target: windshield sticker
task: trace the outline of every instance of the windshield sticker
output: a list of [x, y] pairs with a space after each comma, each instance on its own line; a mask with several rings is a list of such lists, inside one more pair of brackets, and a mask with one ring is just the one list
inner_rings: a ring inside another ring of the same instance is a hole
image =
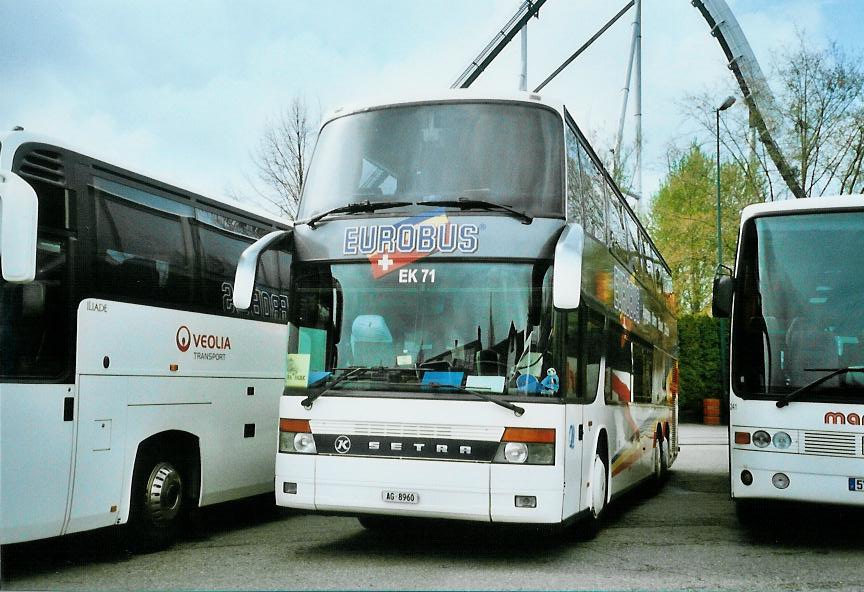
[[297, 387], [304, 388], [309, 385], [310, 354], [287, 354], [287, 367], [285, 385], [287, 387]]
[[502, 376], [489, 376], [469, 375], [466, 380], [466, 388], [482, 392], [503, 393], [505, 388], [506, 378]]
[[479, 227], [475, 224], [451, 223], [443, 210], [439, 209], [422, 215], [409, 218], [392, 224], [369, 226], [353, 226], [345, 228], [343, 247], [343, 255], [366, 255], [373, 269], [373, 277], [377, 279], [428, 256], [439, 253], [475, 253], [478, 248]]

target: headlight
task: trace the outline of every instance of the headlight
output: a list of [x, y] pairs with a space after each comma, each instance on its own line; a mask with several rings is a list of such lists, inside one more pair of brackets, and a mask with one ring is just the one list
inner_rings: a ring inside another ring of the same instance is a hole
[[311, 431], [308, 420], [301, 420], [287, 419], [281, 418], [279, 428], [279, 453], [292, 453], [315, 454], [317, 453], [314, 437]]
[[775, 433], [773, 437], [773, 443], [776, 448], [781, 449], [788, 449], [791, 445], [792, 442], [789, 434], [785, 432], [780, 431]]
[[767, 431], [759, 430], [754, 432], [752, 437], [752, 441], [754, 445], [760, 448], [764, 448], [768, 446], [771, 442], [771, 438]]
[[299, 433], [294, 436], [293, 443], [296, 451], [302, 453], [315, 453], [317, 452], [313, 436], [309, 433]]
[[555, 465], [555, 428], [536, 428], [506, 427], [493, 462], [495, 463], [541, 465]]
[[520, 464], [525, 462], [528, 457], [528, 448], [526, 444], [510, 442], [504, 446], [504, 456], [508, 463]]

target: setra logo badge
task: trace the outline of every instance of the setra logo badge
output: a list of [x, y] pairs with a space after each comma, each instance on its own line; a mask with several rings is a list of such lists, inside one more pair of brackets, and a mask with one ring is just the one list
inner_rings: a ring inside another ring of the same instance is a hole
[[335, 450], [340, 454], [344, 454], [348, 452], [351, 447], [351, 443], [350, 438], [344, 435], [342, 435], [336, 438], [334, 445]]

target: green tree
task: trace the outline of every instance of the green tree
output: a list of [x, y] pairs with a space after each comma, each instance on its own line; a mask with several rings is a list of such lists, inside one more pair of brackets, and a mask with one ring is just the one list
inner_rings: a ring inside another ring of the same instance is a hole
[[682, 413], [695, 420], [702, 414], [702, 399], [707, 398], [721, 398], [722, 391], [720, 373], [719, 342], [719, 319], [701, 315], [683, 315], [678, 320], [680, 389], [679, 402]]
[[[668, 175], [652, 202], [650, 225], [653, 237], [671, 268], [679, 303], [684, 313], [695, 314], [706, 311], [710, 303], [712, 280], [716, 270], [716, 166], [714, 161], [694, 142], [684, 154], [670, 155]], [[734, 259], [740, 212], [745, 205], [761, 201], [761, 190], [738, 166], [725, 162], [721, 167], [721, 202], [723, 249], [723, 264], [731, 265]]]

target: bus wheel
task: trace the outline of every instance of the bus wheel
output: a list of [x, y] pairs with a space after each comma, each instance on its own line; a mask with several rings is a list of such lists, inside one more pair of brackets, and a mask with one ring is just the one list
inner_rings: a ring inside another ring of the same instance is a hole
[[608, 473], [605, 461], [597, 450], [591, 468], [591, 477], [589, 492], [589, 504], [588, 513], [581, 530], [582, 538], [587, 539], [593, 539], [599, 532], [606, 506], [608, 481]]
[[184, 483], [184, 479], [179, 468], [179, 464], [168, 459], [158, 460], [151, 456], [146, 456], [140, 463], [136, 463], [135, 475], [133, 476], [132, 503], [130, 521], [133, 538], [132, 543], [136, 550], [156, 550], [165, 548], [173, 542], [186, 511]]
[[669, 456], [668, 447], [663, 435], [662, 430], [658, 429], [657, 431], [653, 453], [653, 479], [656, 485], [661, 485], [667, 476], [669, 461]]

